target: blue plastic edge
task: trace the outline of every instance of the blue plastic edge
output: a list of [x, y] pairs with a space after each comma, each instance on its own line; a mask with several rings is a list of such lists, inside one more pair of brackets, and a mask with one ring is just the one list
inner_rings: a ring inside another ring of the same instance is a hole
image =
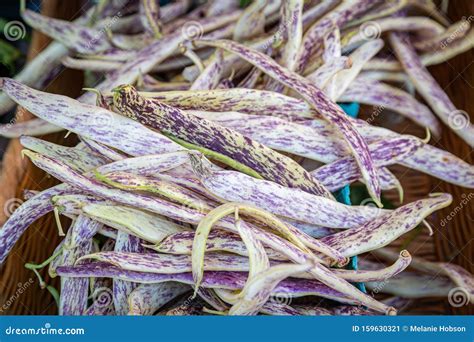
[[[349, 205], [351, 205], [350, 194], [350, 186], [346, 186], [341, 189], [335, 192], [334, 194], [337, 200], [342, 203]], [[339, 103], [339, 106], [343, 109], [345, 113], [352, 117], [356, 118], [359, 112], [360, 108], [359, 103]], [[356, 270], [358, 267], [358, 260], [357, 255], [351, 258], [348, 268]], [[366, 289], [364, 283], [355, 283], [356, 287], [361, 291], [366, 292]]]

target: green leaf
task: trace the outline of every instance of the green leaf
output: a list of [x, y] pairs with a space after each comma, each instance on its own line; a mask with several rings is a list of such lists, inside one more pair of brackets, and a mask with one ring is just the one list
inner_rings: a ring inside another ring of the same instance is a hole
[[244, 8], [248, 6], [252, 1], [253, 0], [240, 0], [240, 2], [239, 6], [242, 8]]
[[21, 57], [21, 52], [12, 45], [2, 40], [0, 40], [0, 64], [4, 65], [9, 71], [13, 73], [14, 71], [15, 65], [15, 61], [19, 58]]

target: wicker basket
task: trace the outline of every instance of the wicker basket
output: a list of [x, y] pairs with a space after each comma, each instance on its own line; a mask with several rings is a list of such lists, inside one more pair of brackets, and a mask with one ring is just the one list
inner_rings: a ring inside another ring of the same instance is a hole
[[[454, 195], [453, 205], [437, 212], [428, 219], [436, 233], [430, 237], [426, 231], [422, 231], [410, 244], [408, 248], [412, 254], [434, 261], [447, 261], [458, 264], [474, 274], [474, 266], [472, 259], [474, 252], [473, 234], [474, 228], [474, 201], [469, 201], [453, 219], [443, 227], [438, 223], [445, 217], [471, 192], [467, 189], [461, 188], [409, 169], [397, 166], [392, 169], [399, 178], [405, 190], [405, 203], [425, 196], [430, 192], [448, 192]], [[50, 215], [35, 222], [17, 244], [1, 270], [0, 278], [2, 290], [0, 296], [2, 303], [15, 294], [18, 285], [27, 283], [34, 275], [23, 268], [24, 262], [45, 260], [52, 252], [59, 240], [54, 222]], [[0, 180], [0, 205], [12, 198], [22, 198], [22, 189], [43, 189], [52, 186], [54, 181], [28, 162], [20, 160], [20, 143], [16, 139], [10, 143], [4, 158], [4, 167]], [[458, 108], [474, 114], [474, 49], [445, 63], [429, 69]], [[53, 298], [47, 292], [40, 289], [35, 282], [2, 313], [7, 314], [56, 314], [56, 309]], [[452, 308], [447, 301], [435, 298], [419, 300], [408, 311], [412, 314], [474, 314], [473, 305], [460, 308]], [[449, 151], [471, 164], [474, 163], [472, 149], [445, 126], [441, 139], [436, 142], [437, 146]], [[82, 73], [66, 70], [48, 87], [48, 91], [68, 95], [74, 97], [78, 95], [82, 84]], [[45, 0], [43, 6], [43, 13], [49, 16], [70, 20], [80, 12], [80, 1], [76, 0], [65, 3], [58, 0]], [[474, 1], [468, 0], [451, 1], [449, 12], [449, 18], [453, 21], [474, 14]], [[424, 136], [424, 130], [405, 121], [396, 123], [395, 130], [419, 136]], [[48, 44], [48, 38], [35, 32], [30, 53], [31, 58]], [[64, 133], [44, 137], [48, 140], [65, 144], [74, 144], [74, 137], [64, 140]], [[43, 275], [48, 283], [58, 287], [58, 280], [49, 278], [46, 271]], [[401, 245], [406, 242], [405, 238], [393, 244]], [[397, 196], [393, 193], [388, 193], [396, 203]], [[0, 217], [0, 225], [7, 217]], [[32, 117], [28, 112], [23, 119]]]

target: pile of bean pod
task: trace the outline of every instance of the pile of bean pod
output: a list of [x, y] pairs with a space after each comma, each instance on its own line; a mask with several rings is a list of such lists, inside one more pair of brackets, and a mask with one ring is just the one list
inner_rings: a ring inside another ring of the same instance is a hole
[[[416, 297], [446, 297], [459, 288], [467, 303], [474, 303], [474, 277], [455, 264], [424, 261], [387, 245], [420, 225], [432, 213], [451, 204], [452, 196], [446, 193], [426, 194], [425, 198], [390, 209], [382, 208], [381, 192], [394, 189], [403, 190], [397, 177], [387, 168], [396, 163], [466, 188], [474, 189], [474, 167], [448, 152], [429, 144], [430, 135], [438, 137], [443, 129], [451, 129], [468, 144], [474, 147], [474, 126], [456, 108], [426, 68], [473, 48], [473, 37], [468, 19], [450, 24], [430, 0], [280, 0], [219, 0], [204, 2], [180, 0], [161, 6], [157, 0], [101, 0], [73, 22], [49, 18], [21, 6], [22, 19], [32, 27], [55, 40], [13, 79], [1, 78], [0, 113], [6, 113], [16, 104], [36, 115], [34, 120], [0, 126], [0, 136], [20, 137], [23, 153], [33, 164], [61, 182], [41, 192], [25, 190], [25, 201], [0, 228], [0, 262], [4, 263], [13, 246], [35, 220], [53, 211], [62, 240], [48, 260], [34, 260], [26, 265], [56, 300], [60, 315], [199, 315], [354, 315], [395, 314]], [[426, 139], [399, 133], [347, 115], [338, 104], [355, 102], [389, 110], [430, 131]], [[82, 96], [76, 99], [41, 91], [64, 67], [83, 70], [88, 84]], [[336, 201], [334, 192], [358, 182], [363, 183], [375, 206], [349, 205]], [[81, 142], [74, 147], [66, 147], [34, 137], [63, 130], [77, 134]], [[62, 279], [59, 290], [43, 282], [44, 273]], [[70, 219], [68, 228], [59, 222], [62, 215]], [[357, 268], [353, 267], [354, 256], [360, 256]]]

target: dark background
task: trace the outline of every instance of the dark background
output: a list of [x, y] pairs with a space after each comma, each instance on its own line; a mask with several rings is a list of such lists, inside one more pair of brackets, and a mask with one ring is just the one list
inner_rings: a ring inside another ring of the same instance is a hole
[[[2, 29], [0, 32], [0, 40], [2, 40], [2, 45], [7, 44], [16, 50], [13, 63], [6, 62], [12, 58], [11, 49], [0, 48], [0, 77], [12, 77], [19, 71], [20, 71], [25, 62], [28, 49], [31, 38], [31, 29], [25, 24], [27, 31], [27, 35], [24, 39], [20, 39], [16, 41], [10, 41], [6, 40]], [[2, 19], [6, 22], [17, 20], [23, 22], [19, 14], [20, 1], [16, 0], [2, 0], [0, 3], [0, 19]], [[41, 0], [34, 0], [32, 1], [27, 1], [27, 7], [32, 10], [39, 11]], [[0, 117], [0, 123], [6, 123], [11, 122], [14, 116], [14, 109], [11, 112]], [[0, 137], [0, 161], [4, 153], [8, 142], [8, 139]]]

